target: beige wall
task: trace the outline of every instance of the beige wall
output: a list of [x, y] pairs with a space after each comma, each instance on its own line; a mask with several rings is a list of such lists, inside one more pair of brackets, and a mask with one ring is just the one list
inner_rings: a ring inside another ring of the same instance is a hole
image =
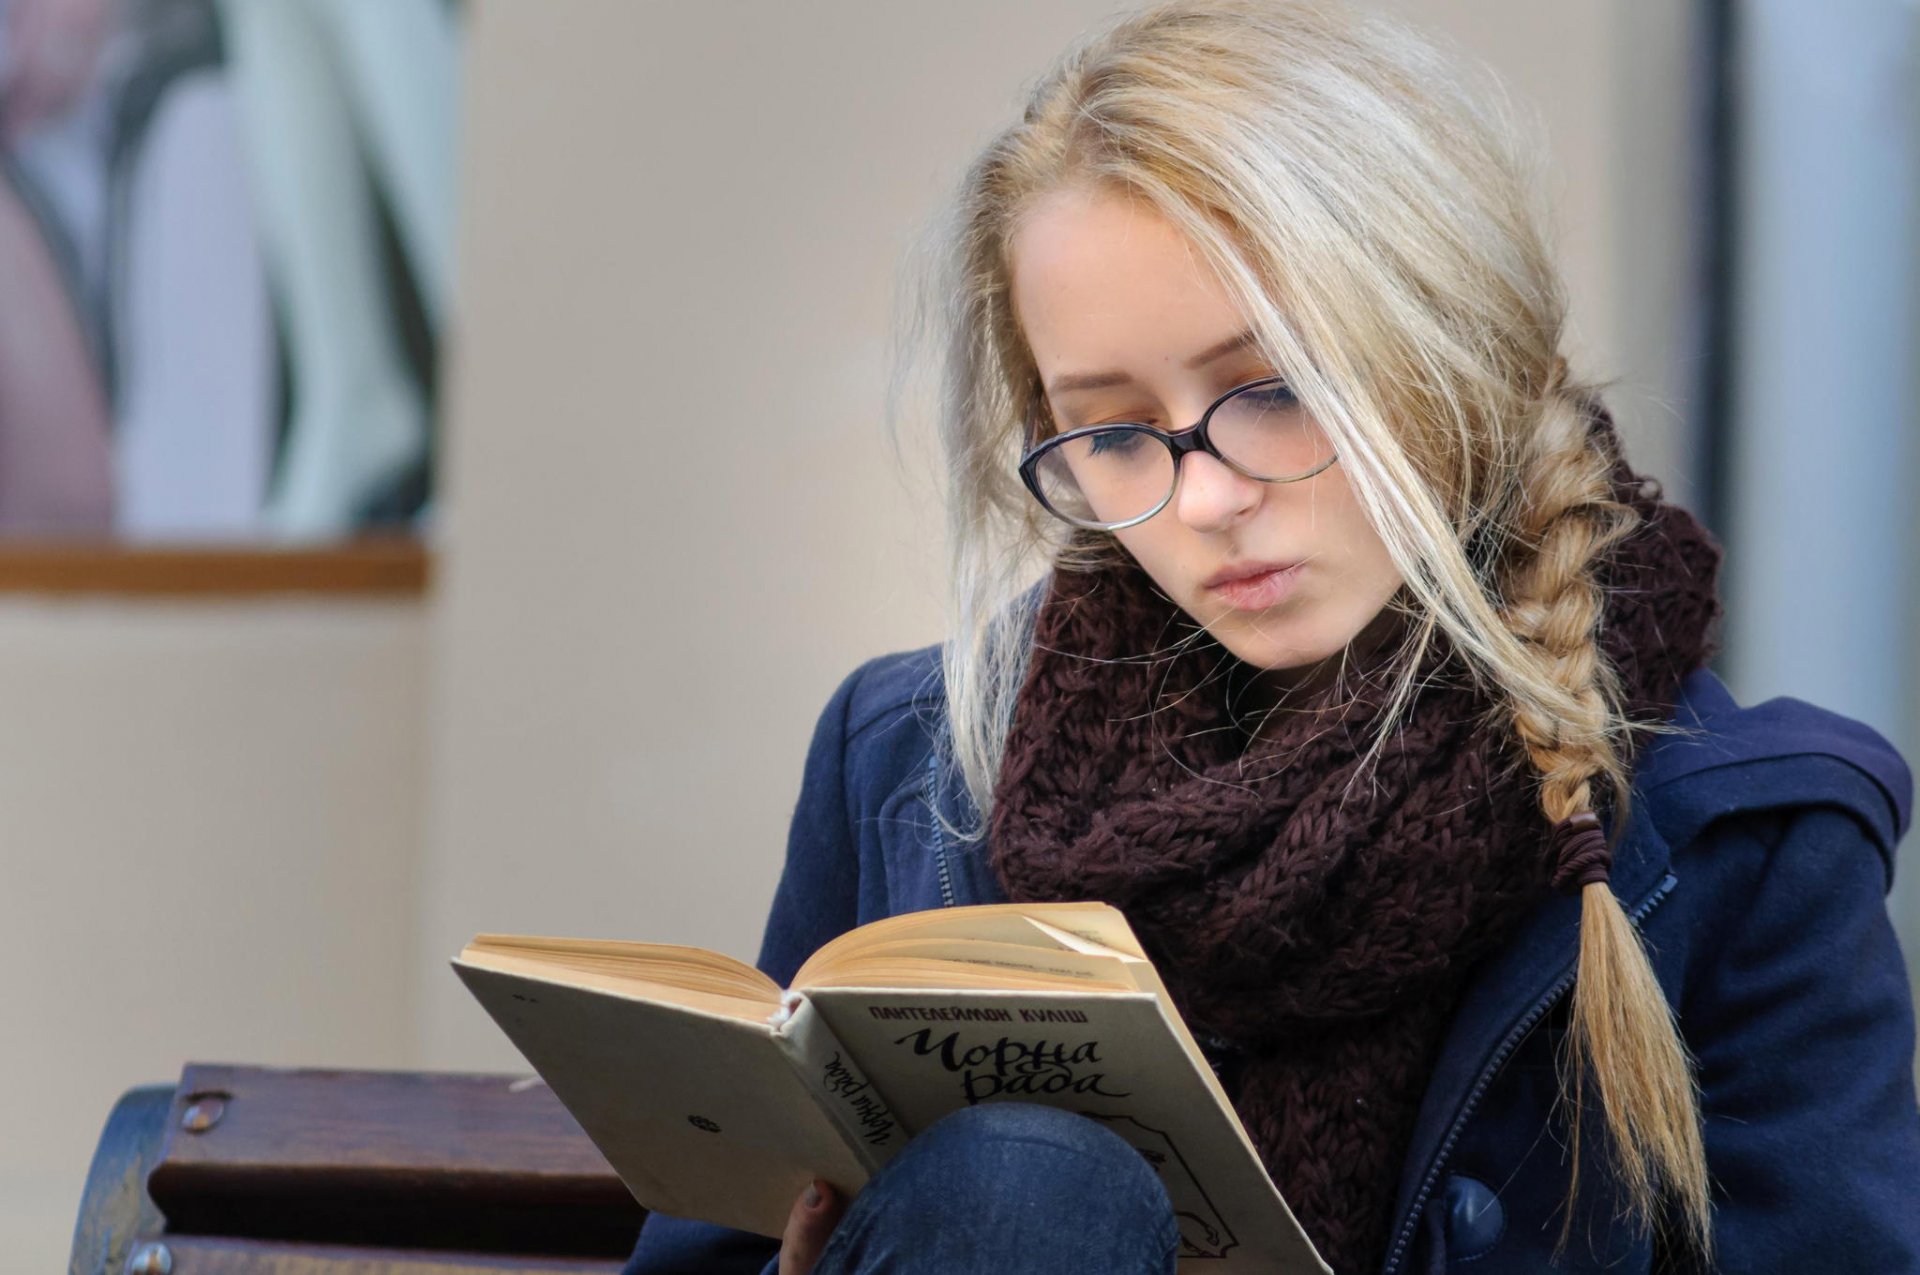
[[62, 1271], [88, 1161], [111, 1102], [131, 1085], [175, 1080], [185, 1060], [403, 1067], [413, 1060], [414, 993], [408, 979], [422, 783], [424, 633], [418, 604], [168, 605], [11, 599], [0, 607], [0, 964], [9, 976], [0, 1087], [10, 1098], [0, 1149], [0, 1271]]
[[[514, 1065], [514, 1055], [444, 968], [445, 958], [476, 929], [564, 932], [701, 943], [751, 959], [778, 868], [808, 732], [833, 683], [864, 656], [939, 638], [940, 527], [928, 485], [904, 486], [878, 446], [889, 288], [904, 239], [1056, 47], [1112, 6], [1102, 0], [949, 4], [633, 5], [620, 0], [494, 3], [479, 5], [473, 50], [464, 281], [444, 588], [434, 630], [435, 681], [418, 993], [425, 1059], [436, 1065]], [[1652, 272], [1675, 257], [1678, 118], [1643, 66], [1666, 67], [1651, 17], [1640, 17], [1631, 58], [1620, 8], [1610, 4], [1400, 0], [1503, 70], [1547, 124], [1582, 349], [1591, 368], [1671, 394], [1661, 339], [1669, 287]], [[1671, 438], [1622, 409], [1637, 461], [1670, 473]]]

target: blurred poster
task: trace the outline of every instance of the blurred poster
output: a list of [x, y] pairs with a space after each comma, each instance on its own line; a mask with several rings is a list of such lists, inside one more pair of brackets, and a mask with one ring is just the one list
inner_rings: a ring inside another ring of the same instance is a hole
[[459, 11], [447, 0], [0, 0], [0, 293], [0, 536], [117, 538], [136, 541], [329, 540], [365, 531], [418, 529], [430, 518], [437, 341], [448, 303], [457, 138]]

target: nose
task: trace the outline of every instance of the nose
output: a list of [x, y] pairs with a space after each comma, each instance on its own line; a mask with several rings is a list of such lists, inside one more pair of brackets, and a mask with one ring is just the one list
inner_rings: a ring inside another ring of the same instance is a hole
[[1266, 485], [1240, 473], [1203, 451], [1194, 451], [1184, 457], [1176, 482], [1174, 512], [1181, 521], [1196, 530], [1206, 532], [1222, 530], [1238, 521], [1254, 509], [1263, 497]]

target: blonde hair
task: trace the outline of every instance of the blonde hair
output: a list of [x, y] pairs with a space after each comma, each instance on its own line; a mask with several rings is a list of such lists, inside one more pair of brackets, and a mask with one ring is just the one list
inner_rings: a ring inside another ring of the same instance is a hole
[[[1570, 380], [1561, 352], [1567, 302], [1543, 229], [1530, 133], [1491, 74], [1389, 19], [1318, 2], [1177, 0], [1118, 17], [1070, 47], [1032, 89], [1022, 119], [986, 144], [924, 243], [908, 296], [893, 416], [914, 366], [940, 367], [939, 426], [947, 468], [952, 636], [943, 655], [951, 753], [981, 820], [956, 835], [981, 836], [1030, 648], [1035, 571], [1086, 563], [1089, 540], [1038, 510], [1014, 472], [1042, 394], [1010, 302], [1009, 243], [1023, 213], [1045, 194], [1073, 184], [1142, 200], [1187, 236], [1241, 307], [1265, 355], [1333, 439], [1347, 480], [1401, 573], [1413, 623], [1375, 751], [1414, 693], [1418, 659], [1442, 633], [1520, 739], [1539, 775], [1539, 800], [1549, 822], [1593, 808], [1596, 782], [1613, 794], [1617, 838], [1630, 794], [1623, 749], [1630, 725], [1617, 679], [1595, 640], [1603, 599], [1592, 570], [1598, 558], [1636, 525], [1634, 509], [1611, 498], [1611, 456], [1590, 437], [1582, 402], [1600, 387]], [[1562, 1087], [1576, 1144], [1566, 1223], [1573, 1218], [1581, 1108], [1590, 1081], [1600, 1100], [1632, 1211], [1651, 1225], [1666, 1191], [1679, 1206], [1683, 1238], [1710, 1254], [1708, 1184], [1691, 1062], [1634, 927], [1605, 883], [1584, 886], [1578, 971]]]

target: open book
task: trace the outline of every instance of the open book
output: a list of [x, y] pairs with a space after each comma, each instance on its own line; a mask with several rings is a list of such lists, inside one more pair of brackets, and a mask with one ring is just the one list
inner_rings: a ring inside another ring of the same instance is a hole
[[1271, 1181], [1223, 1089], [1120, 911], [1101, 903], [958, 906], [894, 916], [845, 933], [814, 952], [784, 990], [751, 966], [700, 948], [642, 943], [480, 935], [453, 961], [456, 971], [647, 1209], [778, 1237], [796, 1197], [818, 1175], [850, 1198], [917, 1132], [962, 1105], [999, 1100], [1039, 1101], [1097, 1119], [1129, 1142], [1157, 1169], [1180, 1218], [1182, 1272], [1330, 1274]]

